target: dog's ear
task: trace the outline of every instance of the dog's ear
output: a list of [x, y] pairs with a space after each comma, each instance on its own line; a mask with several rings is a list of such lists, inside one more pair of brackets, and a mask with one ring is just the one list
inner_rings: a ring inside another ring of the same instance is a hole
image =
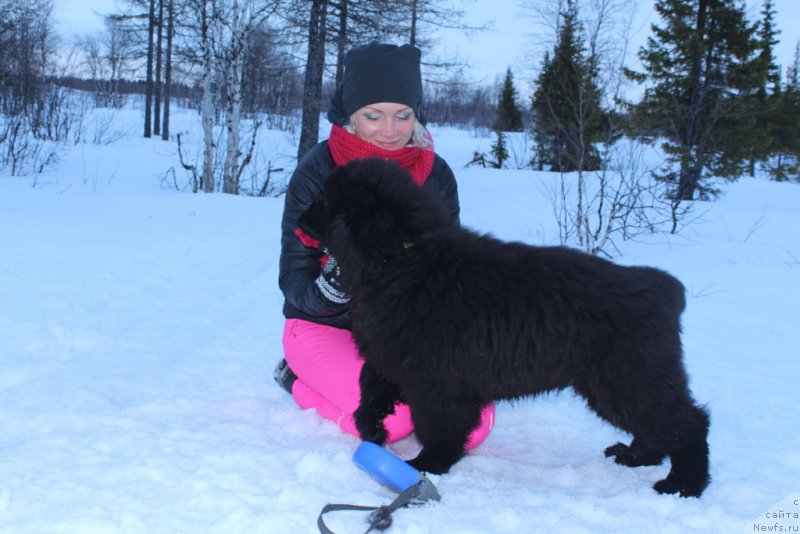
[[316, 201], [310, 205], [308, 209], [298, 218], [298, 227], [308, 236], [318, 241], [321, 241], [326, 229], [328, 223], [325, 205], [324, 201]]
[[433, 193], [422, 188], [414, 182], [409, 172], [393, 162], [377, 158], [368, 158], [352, 161], [336, 169], [328, 178], [326, 184], [326, 201], [330, 210], [329, 225], [338, 220], [344, 226], [335, 233], [341, 233], [346, 227], [349, 243], [366, 255], [375, 258], [383, 257], [395, 253], [424, 235], [451, 225], [443, 200]]

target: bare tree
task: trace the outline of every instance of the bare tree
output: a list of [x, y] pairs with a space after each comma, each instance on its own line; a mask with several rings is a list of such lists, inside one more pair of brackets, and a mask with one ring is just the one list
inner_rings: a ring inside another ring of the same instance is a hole
[[56, 72], [53, 61], [57, 41], [53, 29], [53, 0], [35, 0], [28, 2], [0, 0], [0, 99], [0, 169], [9, 168], [11, 174], [38, 174], [57, 159], [58, 145], [67, 139], [74, 124], [76, 113], [67, 105], [65, 91], [54, 84], [49, 77]]
[[469, 25], [464, 22], [464, 11], [461, 7], [467, 0], [401, 0], [394, 3], [396, 35], [404, 41], [414, 45], [422, 50], [422, 59], [423, 77], [430, 84], [444, 84], [456, 73], [463, 73], [468, 64], [459, 58], [441, 56], [437, 50], [439, 30], [455, 30], [469, 36], [486, 30], [486, 25]]
[[202, 58], [202, 86], [201, 119], [203, 134], [203, 154], [202, 179], [200, 184], [195, 181], [195, 192], [200, 185], [207, 194], [215, 191], [214, 165], [215, 147], [213, 129], [214, 120], [213, 91], [212, 84], [214, 73], [212, 25], [216, 17], [215, 3], [211, 0], [194, 0], [193, 5], [198, 10], [200, 42]]
[[350, 26], [349, 20], [350, 14], [351, 0], [338, 0], [340, 1], [331, 3], [338, 8], [338, 16], [332, 18], [336, 21], [335, 32], [336, 58], [335, 84], [337, 85], [341, 83], [343, 79], [344, 67], [344, 59], [349, 43], [348, 35]]
[[405, 32], [406, 24], [402, 22], [405, 18], [406, 7], [402, 3], [395, 0], [339, 0], [328, 2], [328, 21], [327, 32], [328, 42], [335, 47], [335, 85], [340, 84], [343, 78], [344, 59], [347, 49], [355, 45], [364, 44], [372, 40], [393, 40], [399, 38], [402, 42], [408, 38]]
[[465, 26], [461, 23], [464, 15], [463, 10], [455, 6], [453, 1], [431, 0], [401, 0], [395, 3], [397, 9], [396, 13], [404, 23], [400, 25], [401, 31], [408, 43], [426, 50], [431, 49], [435, 43], [433, 35], [438, 28], [444, 28], [457, 29], [463, 31], [476, 30]]
[[46, 80], [51, 68], [56, 41], [53, 29], [53, 5], [52, 0], [34, 0], [27, 2], [4, 0], [0, 6], [2, 17], [0, 25], [0, 84], [3, 113], [18, 113], [29, 110], [36, 105], [38, 96], [47, 85]]
[[312, 0], [308, 24], [308, 38], [306, 68], [303, 92], [302, 124], [297, 159], [300, 160], [313, 146], [317, 144], [322, 103], [322, 83], [325, 55], [325, 29], [327, 0]]
[[[228, 39], [225, 54], [225, 101], [227, 145], [223, 179], [223, 192], [238, 195], [241, 175], [243, 169], [242, 152], [240, 146], [240, 133], [243, 73], [249, 35], [268, 18], [277, 9], [274, 2], [257, 2], [253, 0], [233, 0], [227, 16], [220, 20], [227, 21]], [[253, 132], [254, 138], [258, 131], [256, 127]]]
[[259, 121], [271, 128], [292, 132], [297, 129], [296, 111], [302, 106], [302, 71], [294, 61], [293, 55], [286, 50], [282, 44], [286, 34], [277, 17], [271, 17], [268, 23], [262, 25], [251, 34], [248, 41], [248, 49], [245, 61], [243, 79], [242, 109], [243, 117]]
[[[203, 135], [203, 161], [200, 181], [195, 181], [195, 192], [201, 188], [207, 193], [213, 193], [217, 188], [216, 170], [221, 167], [222, 175], [219, 180], [225, 193], [239, 194], [242, 171], [250, 160], [251, 148], [246, 151], [242, 149], [242, 112], [244, 73], [251, 35], [263, 25], [277, 8], [277, 1], [237, 0], [186, 0], [183, 26], [188, 32], [187, 38], [197, 53], [192, 60], [197, 62], [200, 70], [202, 92], [200, 111]], [[218, 115], [223, 117], [225, 131], [218, 134], [214, 128]], [[257, 135], [257, 127], [251, 130], [253, 136]], [[247, 144], [253, 147], [254, 137]], [[170, 32], [168, 28], [168, 49]]]
[[174, 7], [174, 0], [169, 0], [168, 7], [167, 45], [166, 56], [164, 95], [164, 111], [163, 116], [162, 139], [169, 140], [169, 129], [170, 107], [172, 76], [172, 61], [173, 45], [175, 12]]
[[154, 113], [153, 134], [160, 137], [160, 130], [162, 87], [162, 69], [164, 17], [164, 0], [158, 0], [158, 13], [155, 25], [156, 36], [155, 53], [155, 68], [154, 93]]
[[95, 84], [95, 104], [100, 107], [121, 107], [122, 101], [120, 86], [126, 76], [131, 74], [132, 68], [130, 64], [131, 48], [130, 34], [121, 27], [121, 21], [113, 17], [105, 17], [105, 31], [83, 37], [79, 42], [84, 52], [89, 73]]
[[155, 0], [149, 0], [148, 23], [148, 39], [147, 54], [146, 77], [145, 115], [144, 128], [144, 137], [149, 138], [152, 134], [152, 110], [153, 88], [153, 65], [154, 43], [155, 15]]
[[335, 85], [340, 84], [343, 78], [345, 52], [351, 46], [372, 39], [377, 39], [391, 35], [394, 25], [395, 15], [398, 11], [398, 3], [385, 0], [312, 0], [307, 20], [307, 50], [303, 97], [302, 121], [300, 139], [298, 150], [298, 160], [319, 141], [319, 118], [323, 105], [322, 91], [326, 56], [326, 45], [330, 39], [335, 48], [335, 70], [334, 81]]

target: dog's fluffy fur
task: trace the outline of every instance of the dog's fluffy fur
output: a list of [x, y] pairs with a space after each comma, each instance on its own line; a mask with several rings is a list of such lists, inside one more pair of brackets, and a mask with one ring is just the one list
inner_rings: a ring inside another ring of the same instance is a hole
[[361, 403], [354, 417], [363, 439], [383, 444], [388, 436], [382, 421], [399, 399], [408, 403], [422, 451], [409, 464], [424, 472], [445, 473], [463, 456], [466, 438], [479, 421], [481, 407], [491, 401], [516, 398], [572, 387], [599, 416], [633, 436], [630, 446], [618, 442], [604, 451], [619, 464], [630, 466], [655, 465], [670, 457], [671, 472], [653, 487], [659, 492], [699, 497], [709, 482], [707, 436], [710, 416], [691, 397], [682, 360], [679, 318], [685, 306], [684, 287], [676, 278], [656, 268], [623, 266], [564, 247], [538, 247], [506, 242], [449, 223], [441, 200], [414, 184], [408, 174], [392, 163], [371, 159], [355, 161], [339, 168], [326, 180], [324, 201], [313, 205], [301, 218], [301, 227], [318, 235], [342, 267], [344, 289], [353, 297], [353, 335], [365, 363], [360, 379]]

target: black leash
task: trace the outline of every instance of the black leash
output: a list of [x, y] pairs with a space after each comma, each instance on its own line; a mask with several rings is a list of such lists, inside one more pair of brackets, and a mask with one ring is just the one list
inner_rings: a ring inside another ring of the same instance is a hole
[[345, 504], [329, 504], [324, 507], [319, 515], [317, 523], [321, 534], [336, 534], [324, 524], [323, 515], [329, 512], [342, 511], [367, 511], [372, 512], [369, 516], [369, 527], [364, 534], [374, 531], [383, 531], [389, 528], [392, 523], [391, 513], [396, 510], [414, 504], [421, 504], [432, 498], [436, 500], [440, 498], [432, 483], [423, 477], [419, 481], [400, 493], [396, 499], [388, 505], [376, 506], [365, 506]]

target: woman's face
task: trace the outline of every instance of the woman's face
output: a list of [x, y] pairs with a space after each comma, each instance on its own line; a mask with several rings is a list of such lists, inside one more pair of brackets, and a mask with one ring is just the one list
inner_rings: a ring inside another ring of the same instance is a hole
[[412, 109], [404, 104], [394, 103], [375, 103], [362, 107], [354, 113], [354, 124], [355, 134], [360, 138], [374, 145], [387, 150], [397, 150], [407, 145], [411, 139], [413, 133], [415, 121], [415, 115]]

